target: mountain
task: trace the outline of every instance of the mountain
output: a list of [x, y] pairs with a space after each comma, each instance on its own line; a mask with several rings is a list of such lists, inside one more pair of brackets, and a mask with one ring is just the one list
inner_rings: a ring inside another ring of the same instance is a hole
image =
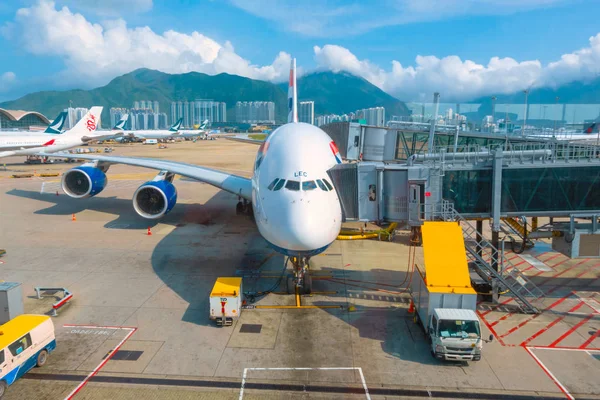
[[[581, 81], [568, 83], [558, 87], [547, 87], [533, 88], [529, 90], [528, 103], [533, 104], [555, 104], [557, 95], [559, 98], [559, 102], [563, 104], [600, 104], [600, 77], [594, 80], [586, 82]], [[516, 93], [504, 95], [497, 95], [497, 103], [505, 103], [524, 104], [524, 93], [520, 91]], [[478, 103], [491, 102], [489, 95], [475, 100], [470, 103]]]
[[[161, 111], [170, 115], [170, 101], [202, 99], [211, 99], [227, 103], [227, 117], [230, 122], [235, 120], [235, 102], [240, 101], [275, 101], [275, 117], [278, 122], [284, 122], [287, 117], [287, 84], [279, 85], [224, 73], [213, 76], [195, 72], [180, 74], [170, 74], [148, 69], [139, 69], [114, 79], [105, 86], [89, 90], [45, 91], [32, 93], [15, 100], [0, 103], [0, 108], [32, 110], [48, 115], [55, 115], [69, 105], [70, 100], [75, 107], [105, 106], [102, 116], [106, 128], [111, 106], [131, 108], [135, 100], [157, 100]], [[385, 106], [387, 115], [408, 115], [408, 110], [404, 104], [363, 79], [347, 74], [338, 74], [325, 72], [305, 76], [298, 81], [298, 89], [301, 99], [315, 100], [315, 113], [348, 113], [357, 109], [378, 106]]]
[[[362, 78], [343, 72], [338, 73], [330, 72], [319, 72], [304, 76], [298, 80], [298, 94], [299, 100], [313, 100], [315, 104], [315, 115], [330, 114], [342, 114], [355, 111], [359, 109], [381, 106], [386, 108], [386, 118], [396, 115], [403, 116], [409, 115], [409, 110], [404, 103], [388, 94]], [[287, 91], [287, 82], [279, 85]]]
[[227, 103], [227, 114], [230, 121], [235, 115], [235, 101], [267, 100], [276, 102], [276, 114], [281, 120], [286, 113], [287, 95], [277, 86], [270, 83], [223, 73], [215, 76], [194, 72], [182, 74], [170, 74], [148, 69], [139, 69], [114, 79], [105, 86], [89, 90], [45, 91], [29, 94], [17, 100], [0, 103], [0, 108], [32, 110], [39, 111], [46, 115], [54, 115], [68, 106], [70, 99], [75, 107], [90, 107], [94, 105], [104, 105], [102, 120], [109, 121], [109, 108], [114, 107], [122, 107], [131, 108], [135, 100], [155, 100], [159, 102], [160, 111], [170, 115], [170, 105], [173, 100], [211, 99]]

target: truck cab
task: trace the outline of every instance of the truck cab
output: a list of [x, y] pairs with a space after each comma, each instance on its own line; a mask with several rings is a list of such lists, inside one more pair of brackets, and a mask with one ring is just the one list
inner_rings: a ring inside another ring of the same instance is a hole
[[[480, 361], [483, 342], [481, 332], [479, 320], [476, 314], [473, 310], [465, 309], [434, 308], [428, 325], [427, 332], [430, 339], [432, 356], [438, 359], [445, 360], [470, 361]], [[492, 340], [493, 336], [489, 338]]]

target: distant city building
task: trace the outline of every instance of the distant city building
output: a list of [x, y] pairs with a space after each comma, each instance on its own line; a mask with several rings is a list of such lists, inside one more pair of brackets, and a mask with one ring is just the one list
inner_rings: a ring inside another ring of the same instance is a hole
[[334, 122], [346, 122], [354, 120], [358, 117], [355, 113], [351, 113], [347, 114], [340, 115], [334, 114], [324, 115], [316, 117], [315, 122], [315, 126], [320, 126], [328, 124]]
[[275, 102], [257, 101], [244, 102], [238, 101], [236, 104], [236, 122], [241, 123], [260, 123], [275, 124]]
[[67, 118], [63, 127], [64, 130], [70, 129], [76, 125], [78, 121], [86, 115], [89, 110], [86, 108], [76, 108], [70, 107], [63, 111], [67, 112]]
[[142, 108], [140, 106], [140, 102], [138, 101], [134, 101], [133, 108], [134, 109], [138, 109]]
[[374, 107], [372, 108], [357, 110], [356, 113], [358, 119], [365, 119], [367, 125], [376, 126], [385, 126], [385, 108], [381, 107]]
[[156, 113], [149, 109], [131, 109], [128, 124], [126, 124], [126, 128], [133, 130], [141, 130], [164, 129], [168, 129], [167, 116], [165, 113]]
[[450, 120], [449, 121], [454, 119], [453, 109], [452, 108], [448, 108], [446, 111], [446, 120]]
[[192, 101], [179, 101], [171, 103], [171, 119], [173, 123], [183, 117], [183, 126], [187, 128], [191, 128], [196, 125], [201, 125], [206, 119], [211, 123], [227, 122], [226, 108], [226, 104], [227, 103], [204, 99], [199, 99]]
[[155, 100], [153, 103], [153, 107], [152, 108], [153, 112], [157, 114], [160, 113], [159, 108], [159, 102]]
[[298, 118], [299, 122], [303, 122], [311, 124], [314, 124], [314, 101], [302, 101], [298, 103]]

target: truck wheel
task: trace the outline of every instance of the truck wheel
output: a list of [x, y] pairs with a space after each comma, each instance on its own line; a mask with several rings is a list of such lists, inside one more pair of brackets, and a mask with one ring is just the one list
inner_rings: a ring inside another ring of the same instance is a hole
[[0, 399], [2, 399], [6, 391], [7, 387], [7, 385], [5, 381], [0, 381]]
[[47, 350], [43, 350], [38, 353], [38, 354], [36, 366], [38, 367], [42, 367], [47, 362], [48, 354]]

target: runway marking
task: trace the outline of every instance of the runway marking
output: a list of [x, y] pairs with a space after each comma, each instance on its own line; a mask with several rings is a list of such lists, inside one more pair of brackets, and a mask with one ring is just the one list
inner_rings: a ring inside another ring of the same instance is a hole
[[244, 368], [240, 390], [239, 400], [243, 399], [247, 376], [249, 371], [314, 371], [350, 370], [358, 371], [365, 394], [367, 400], [371, 400], [371, 399], [362, 369], [363, 368], [357, 367], [322, 367], [312, 368], [304, 367], [294, 368], [290, 367], [270, 368]]
[[552, 373], [542, 362], [533, 352], [529, 347], [523, 345], [523, 347], [542, 369], [559, 388], [565, 395], [567, 399], [575, 400], [575, 399], [569, 392], [566, 388]]
[[108, 355], [99, 365], [95, 367], [93, 371], [88, 374], [83, 381], [79, 383], [77, 387], [70, 393], [65, 398], [65, 400], [71, 400], [88, 382], [92, 377], [96, 375], [128, 339], [137, 331], [137, 327], [128, 327], [106, 326], [82, 325], [65, 324], [63, 327], [68, 328], [91, 329], [114, 330], [124, 330], [129, 331], [123, 339], [118, 343], [116, 347], [111, 350]]

